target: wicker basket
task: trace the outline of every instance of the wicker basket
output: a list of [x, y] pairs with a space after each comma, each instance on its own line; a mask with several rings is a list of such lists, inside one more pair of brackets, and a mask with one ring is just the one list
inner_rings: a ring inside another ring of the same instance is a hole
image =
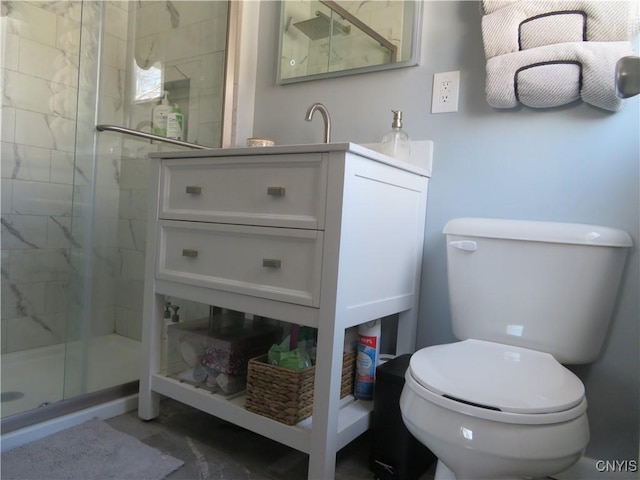
[[[315, 366], [301, 371], [295, 371], [266, 363], [267, 355], [263, 355], [249, 360], [247, 383], [247, 394], [245, 408], [250, 411], [270, 418], [288, 425], [294, 425], [312, 415], [313, 403]], [[354, 381], [356, 352], [344, 353], [343, 359], [340, 399], [352, 393]]]

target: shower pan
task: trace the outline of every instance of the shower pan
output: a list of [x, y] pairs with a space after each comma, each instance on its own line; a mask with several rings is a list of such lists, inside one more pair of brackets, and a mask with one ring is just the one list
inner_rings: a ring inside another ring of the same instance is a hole
[[223, 83], [229, 2], [171, 1], [111, 2], [71, 1], [3, 2], [0, 29], [0, 53], [2, 64], [3, 115], [0, 134], [2, 145], [2, 363], [2, 434], [47, 417], [44, 413], [71, 401], [81, 407], [82, 400], [110, 390], [129, 391], [138, 379], [144, 271], [148, 152], [181, 148], [95, 130], [97, 124], [113, 124], [150, 132], [151, 112], [165, 89], [172, 103], [180, 106], [186, 117], [186, 141], [220, 147], [223, 118]]

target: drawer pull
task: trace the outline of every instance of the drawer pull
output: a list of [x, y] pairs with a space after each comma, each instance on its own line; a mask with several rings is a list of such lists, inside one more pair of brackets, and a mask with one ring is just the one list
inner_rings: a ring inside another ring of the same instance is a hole
[[194, 249], [183, 249], [182, 252], [182, 256], [192, 258], [196, 258], [198, 255], [198, 251]]
[[201, 192], [202, 188], [198, 186], [186, 186], [186, 193], [188, 194], [192, 194], [197, 195], [201, 194]]
[[270, 268], [280, 268], [281, 266], [281, 260], [277, 259], [263, 259], [262, 263], [263, 267]]
[[279, 197], [285, 196], [286, 190], [284, 187], [268, 187], [267, 190], [267, 195], [272, 196], [281, 196]]

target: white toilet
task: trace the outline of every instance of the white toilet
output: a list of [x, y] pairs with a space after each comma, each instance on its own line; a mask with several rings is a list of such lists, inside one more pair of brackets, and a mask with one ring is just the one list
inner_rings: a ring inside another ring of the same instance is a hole
[[581, 380], [561, 364], [582, 364], [594, 361], [599, 355], [607, 330], [631, 239], [626, 232], [612, 228], [578, 224], [471, 218], [459, 218], [447, 223], [443, 231], [447, 239], [448, 281], [453, 333], [461, 342], [424, 348], [412, 355], [400, 401], [403, 420], [409, 431], [438, 457], [436, 479], [494, 479], [546, 477], [567, 469], [580, 458], [589, 440], [585, 393]]

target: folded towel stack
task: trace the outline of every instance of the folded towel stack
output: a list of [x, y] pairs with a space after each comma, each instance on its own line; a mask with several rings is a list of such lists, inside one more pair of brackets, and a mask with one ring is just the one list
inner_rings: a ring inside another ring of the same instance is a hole
[[549, 1], [484, 0], [482, 4], [482, 32], [487, 65], [487, 78], [486, 91], [488, 104], [497, 108], [513, 108], [519, 103], [532, 107], [541, 108], [559, 106], [579, 99], [603, 109], [617, 112], [624, 102], [615, 95], [615, 64], [621, 57], [633, 54], [629, 40], [640, 31], [640, 9], [637, 1], [617, 2], [574, 1], [570, 0]]

